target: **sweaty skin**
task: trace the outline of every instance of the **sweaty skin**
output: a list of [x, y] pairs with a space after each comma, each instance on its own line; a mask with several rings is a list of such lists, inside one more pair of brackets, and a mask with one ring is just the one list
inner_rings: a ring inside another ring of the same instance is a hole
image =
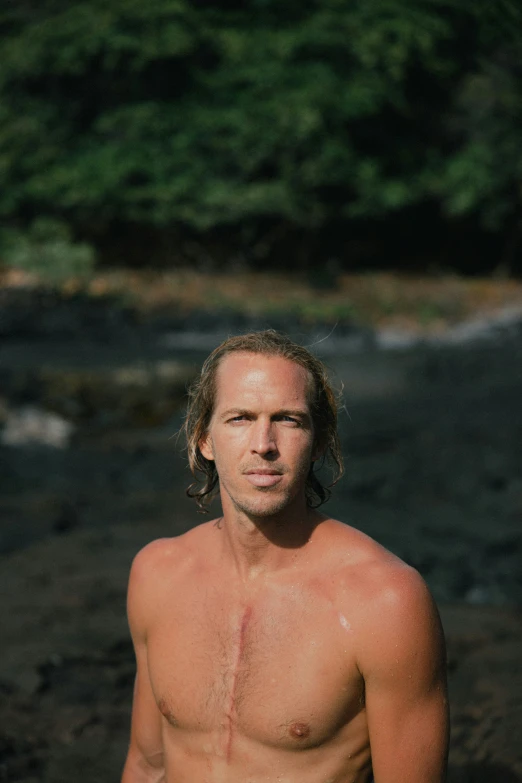
[[445, 773], [448, 723], [444, 665], [444, 644], [436, 607], [419, 575], [364, 534], [307, 508], [303, 487], [310, 462], [320, 454], [308, 409], [308, 376], [303, 368], [285, 359], [243, 353], [226, 356], [219, 369], [217, 397], [209, 431], [200, 446], [205, 457], [216, 460], [224, 515], [177, 538], [155, 541], [140, 552], [133, 563], [129, 585], [128, 614], [137, 660], [130, 747], [121, 783], [369, 783], [373, 772], [377, 783], [442, 783]]

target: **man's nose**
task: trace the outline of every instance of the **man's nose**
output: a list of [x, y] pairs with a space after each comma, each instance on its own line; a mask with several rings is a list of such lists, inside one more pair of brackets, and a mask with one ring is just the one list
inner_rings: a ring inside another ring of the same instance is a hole
[[277, 448], [275, 434], [275, 429], [272, 422], [268, 421], [258, 420], [254, 425], [252, 429], [251, 452], [265, 455], [277, 451]]

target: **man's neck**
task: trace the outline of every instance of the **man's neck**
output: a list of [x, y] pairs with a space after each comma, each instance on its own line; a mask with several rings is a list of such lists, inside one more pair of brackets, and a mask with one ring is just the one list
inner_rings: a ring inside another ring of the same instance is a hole
[[224, 513], [220, 525], [222, 530], [223, 556], [230, 559], [234, 564], [240, 579], [245, 582], [254, 580], [257, 576], [295, 565], [301, 556], [305, 547], [309, 544], [314, 531], [324, 516], [305, 505], [301, 508], [286, 509], [279, 514], [268, 517], [254, 517], [224, 503], [223, 508]]

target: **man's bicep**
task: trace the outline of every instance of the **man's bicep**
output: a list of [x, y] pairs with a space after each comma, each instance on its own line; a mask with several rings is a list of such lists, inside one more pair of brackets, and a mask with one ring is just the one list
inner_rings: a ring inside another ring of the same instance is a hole
[[366, 706], [375, 783], [441, 783], [445, 777], [448, 737], [448, 715], [445, 668], [445, 646], [437, 610], [424, 584], [417, 575], [408, 575], [387, 597], [387, 611], [381, 613], [372, 635], [373, 639], [366, 651], [364, 676], [366, 695]]
[[139, 553], [132, 566], [129, 584], [127, 604], [129, 626], [134, 646], [136, 661], [136, 674], [133, 697], [129, 751], [123, 777], [124, 783], [132, 783], [138, 779], [135, 773], [149, 773], [154, 770], [160, 770], [163, 766], [162, 719], [153, 691], [149, 674], [147, 640], [147, 630], [151, 621], [151, 610], [154, 603], [148, 573], [150, 569], [149, 555], [152, 548], [150, 545]]
[[445, 780], [448, 736], [448, 719], [445, 686], [442, 681], [423, 693], [418, 692], [417, 697], [414, 701], [395, 687], [388, 689], [381, 687], [368, 688], [366, 701], [373, 771], [376, 783], [441, 783]]
[[136, 656], [138, 661], [134, 690], [131, 724], [130, 753], [138, 756], [151, 767], [161, 767], [163, 763], [163, 750], [161, 724], [161, 714], [159, 710], [151, 687], [146, 664], [146, 652]]

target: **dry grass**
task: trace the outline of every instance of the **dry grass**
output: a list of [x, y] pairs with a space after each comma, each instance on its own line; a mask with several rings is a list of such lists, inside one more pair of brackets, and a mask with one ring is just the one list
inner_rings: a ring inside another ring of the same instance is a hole
[[[62, 286], [62, 293], [72, 295], [82, 291], [94, 297], [112, 296], [131, 304], [146, 312], [175, 308], [182, 314], [195, 309], [227, 310], [257, 315], [291, 313], [310, 323], [321, 321], [331, 322], [352, 320], [375, 327], [390, 328], [433, 334], [442, 332], [450, 326], [473, 317], [493, 315], [509, 307], [522, 308], [522, 281], [496, 278], [470, 279], [454, 276], [427, 277], [395, 273], [341, 274], [332, 289], [317, 290], [302, 276], [283, 273], [242, 272], [217, 274], [203, 273], [184, 269], [162, 272], [115, 269], [98, 273], [87, 282], [71, 279]], [[9, 269], [0, 276], [0, 287], [38, 284], [37, 280]]]

